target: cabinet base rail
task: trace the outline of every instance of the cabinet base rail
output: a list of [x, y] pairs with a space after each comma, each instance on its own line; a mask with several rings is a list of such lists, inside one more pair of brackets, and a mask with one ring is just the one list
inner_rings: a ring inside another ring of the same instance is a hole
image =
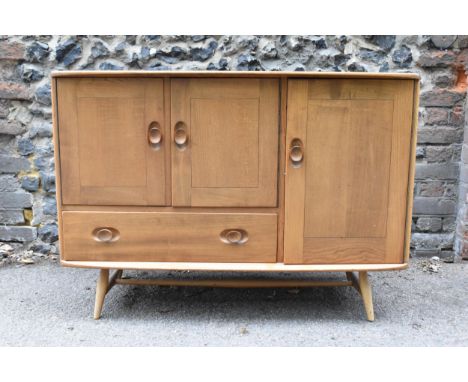
[[324, 281], [302, 280], [231, 280], [227, 279], [221, 280], [214, 280], [202, 279], [198, 280], [150, 279], [123, 278], [123, 269], [116, 270], [110, 278], [110, 269], [101, 269], [97, 282], [94, 315], [94, 319], [100, 319], [105, 297], [114, 285], [142, 285], [175, 286], [210, 287], [231, 288], [277, 288], [281, 287], [292, 288], [319, 287], [354, 287], [362, 297], [368, 321], [374, 321], [374, 315], [371, 286], [369, 282], [367, 271], [359, 271], [357, 274], [353, 272], [346, 272], [347, 281]]

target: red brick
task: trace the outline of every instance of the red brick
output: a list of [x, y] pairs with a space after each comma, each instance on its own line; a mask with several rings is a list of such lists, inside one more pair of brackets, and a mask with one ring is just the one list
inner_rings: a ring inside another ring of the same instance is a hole
[[25, 48], [23, 44], [15, 42], [1, 41], [0, 42], [0, 60], [19, 60], [24, 59]]
[[4, 82], [0, 82], [0, 99], [9, 99], [30, 100], [30, 94], [29, 89], [25, 85], [14, 83]]

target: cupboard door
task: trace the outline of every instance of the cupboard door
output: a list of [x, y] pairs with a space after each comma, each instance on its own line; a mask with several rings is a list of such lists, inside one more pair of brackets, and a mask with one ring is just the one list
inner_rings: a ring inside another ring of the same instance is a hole
[[62, 198], [63, 204], [103, 205], [165, 205], [166, 192], [165, 149], [164, 97], [163, 79], [109, 79], [79, 79], [67, 78], [58, 80], [57, 85], [58, 107], [59, 141], [61, 164]]
[[272, 207], [277, 205], [277, 162], [279, 127], [279, 83], [277, 79], [172, 79], [171, 84], [172, 166], [172, 201], [174, 206], [219, 207]]
[[330, 264], [399, 263], [403, 261], [411, 137], [414, 81], [404, 80], [339, 80], [320, 79], [316, 80], [290, 80], [288, 88], [287, 145], [287, 167], [285, 197], [285, 263]]

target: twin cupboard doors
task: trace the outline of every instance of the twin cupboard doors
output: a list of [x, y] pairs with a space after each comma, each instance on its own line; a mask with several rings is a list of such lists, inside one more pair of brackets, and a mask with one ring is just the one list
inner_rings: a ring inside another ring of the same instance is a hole
[[286, 169], [278, 169], [280, 94], [279, 78], [62, 78], [57, 82], [59, 135], [61, 164], [62, 201], [63, 205], [77, 205], [207, 207], [278, 207], [278, 173], [285, 174], [284, 262], [292, 264], [377, 263], [401, 263], [403, 255], [411, 133], [413, 81], [361, 79], [289, 79], [288, 84], [286, 144]]
[[277, 203], [277, 172], [279, 97], [279, 81], [275, 79], [175, 79], [167, 80], [155, 78], [95, 79], [71, 79], [59, 80], [56, 90], [60, 96], [59, 111], [61, 168], [63, 176], [62, 203], [73, 205], [114, 205], [216, 207], [275, 207]]

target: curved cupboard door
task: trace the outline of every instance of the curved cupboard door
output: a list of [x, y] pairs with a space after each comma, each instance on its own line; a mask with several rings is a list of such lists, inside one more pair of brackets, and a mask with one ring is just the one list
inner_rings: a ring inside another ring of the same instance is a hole
[[165, 141], [167, 137], [164, 118], [164, 85], [162, 79], [102, 78], [62, 78], [57, 80], [59, 144], [61, 162], [62, 204], [101, 205], [166, 205]]
[[399, 263], [403, 262], [411, 145], [414, 80], [382, 80], [318, 79], [314, 80], [290, 80], [288, 87], [287, 146], [287, 169], [285, 187], [285, 232], [284, 243], [285, 263], [327, 264]]
[[279, 132], [279, 79], [208, 78], [210, 79], [171, 79], [172, 181], [172, 206], [215, 207], [273, 207], [277, 205], [278, 142]]

